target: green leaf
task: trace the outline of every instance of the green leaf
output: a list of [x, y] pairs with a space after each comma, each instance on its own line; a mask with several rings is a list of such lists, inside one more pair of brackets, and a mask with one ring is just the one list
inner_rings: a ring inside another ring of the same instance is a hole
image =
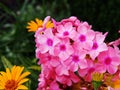
[[94, 89], [95, 90], [99, 90], [97, 89], [101, 86], [102, 82], [98, 81], [92, 81], [92, 82]]
[[30, 69], [40, 71], [41, 69], [41, 67], [36, 65], [31, 65], [33, 66], [27, 67]]
[[15, 12], [14, 12], [8, 8], [8, 7], [1, 3], [0, 2], [0, 7], [7, 13], [10, 15], [11, 15], [15, 17], [16, 17], [16, 16]]
[[4, 68], [12, 68], [13, 66], [9, 60], [4, 56], [2, 56], [1, 59], [4, 66]]

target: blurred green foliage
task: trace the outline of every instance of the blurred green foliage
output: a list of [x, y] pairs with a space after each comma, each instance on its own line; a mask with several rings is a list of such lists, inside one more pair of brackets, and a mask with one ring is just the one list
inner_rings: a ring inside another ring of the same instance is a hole
[[35, 50], [34, 33], [29, 33], [26, 28], [27, 24], [30, 20], [35, 20], [35, 18], [43, 19], [48, 15], [49, 15], [57, 20], [61, 20], [61, 19], [70, 17], [71, 15], [76, 16], [81, 20], [84, 21], [88, 21], [88, 23], [92, 25], [95, 30], [104, 32], [108, 31], [109, 33], [108, 37], [107, 38], [108, 41], [114, 40], [118, 38], [117, 30], [119, 30], [120, 28], [120, 23], [119, 25], [120, 19], [120, 10], [119, 12], [120, 6], [120, 0], [70, 0], [1, 0], [0, 3], [0, 70], [5, 70], [6, 67], [12, 68], [12, 65], [16, 65], [25, 66], [25, 69], [31, 72], [31, 75], [29, 76], [30, 80], [26, 85], [29, 87], [29, 90], [36, 90], [38, 83], [38, 77], [40, 72], [40, 68], [37, 64], [37, 60], [35, 57]]

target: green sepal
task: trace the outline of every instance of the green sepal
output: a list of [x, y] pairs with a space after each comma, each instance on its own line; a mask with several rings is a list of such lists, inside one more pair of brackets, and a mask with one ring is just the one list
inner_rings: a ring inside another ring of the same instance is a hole
[[98, 89], [102, 84], [102, 82], [100, 81], [92, 81], [92, 84], [94, 88], [94, 90], [98, 90]]

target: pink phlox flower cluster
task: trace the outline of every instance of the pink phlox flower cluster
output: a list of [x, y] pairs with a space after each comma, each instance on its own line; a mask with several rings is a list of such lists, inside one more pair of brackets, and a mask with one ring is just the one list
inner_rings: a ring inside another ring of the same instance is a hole
[[55, 19], [52, 19], [52, 23], [54, 24], [54, 27], [50, 28], [45, 28], [46, 23], [50, 20], [50, 16], [47, 16], [44, 20], [43, 27], [38, 28], [38, 29], [35, 34], [36, 50], [36, 58], [39, 59], [38, 64], [39, 66], [40, 64], [42, 69], [39, 76], [39, 80], [38, 89], [36, 90], [63, 90], [68, 86], [72, 86], [73, 83], [77, 83], [80, 81], [80, 77], [84, 78], [86, 81], [90, 82], [92, 79], [92, 73], [95, 72], [103, 73], [107, 72], [111, 74], [112, 74], [116, 73], [120, 64], [120, 51], [118, 47], [120, 40], [114, 41], [108, 44], [105, 43], [105, 39], [108, 33], [103, 34], [102, 32], [95, 31], [91, 28], [93, 27], [86, 22], [84, 22], [80, 21], [77, 17], [73, 16], [69, 18], [63, 20], [59, 22], [55, 21]]

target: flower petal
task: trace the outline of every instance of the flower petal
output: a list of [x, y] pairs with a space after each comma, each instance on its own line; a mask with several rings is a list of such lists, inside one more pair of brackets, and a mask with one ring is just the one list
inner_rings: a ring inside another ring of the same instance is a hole
[[18, 79], [18, 81], [22, 80], [22, 79], [30, 74], [30, 72], [24, 72]]
[[24, 79], [23, 79], [17, 84], [20, 85], [28, 81], [30, 79], [26, 78]]
[[11, 80], [11, 76], [10, 69], [8, 68], [6, 68], [6, 74], [9, 80]]
[[28, 88], [26, 86], [22, 85], [20, 85], [20, 87], [19, 85], [17, 89], [20, 90], [28, 90]]
[[24, 68], [25, 67], [20, 67], [17, 73], [16, 74], [15, 80], [17, 80], [20, 76]]
[[110, 65], [107, 67], [107, 69], [110, 74], [114, 74], [117, 70], [118, 68], [116, 66]]
[[3, 88], [0, 84], [0, 90], [4, 90], [4, 86]]

